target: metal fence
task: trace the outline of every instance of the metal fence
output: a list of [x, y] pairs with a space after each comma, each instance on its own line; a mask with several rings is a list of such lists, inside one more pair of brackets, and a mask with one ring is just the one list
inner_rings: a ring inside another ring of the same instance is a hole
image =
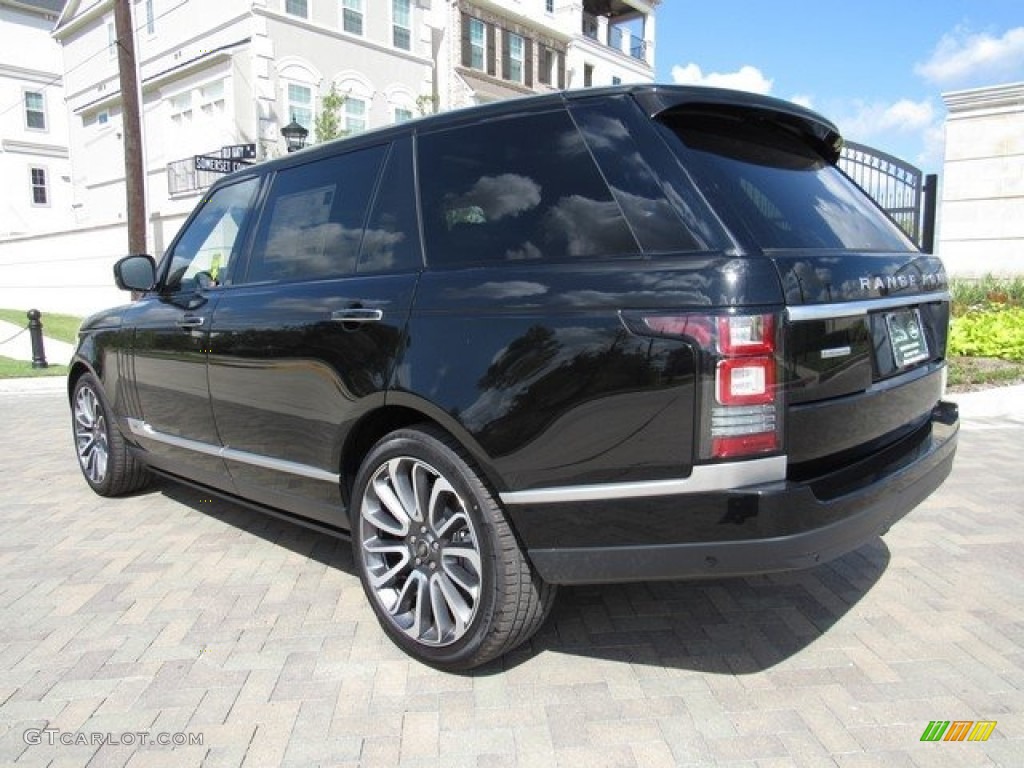
[[925, 176], [921, 170], [903, 160], [871, 147], [847, 141], [844, 145], [838, 163], [839, 167], [873, 198], [905, 232], [927, 252], [932, 252], [934, 242], [935, 206], [937, 177], [933, 175]]
[[172, 196], [178, 194], [206, 189], [223, 176], [223, 174], [207, 171], [196, 170], [194, 157], [190, 157], [167, 164], [167, 172], [168, 194]]

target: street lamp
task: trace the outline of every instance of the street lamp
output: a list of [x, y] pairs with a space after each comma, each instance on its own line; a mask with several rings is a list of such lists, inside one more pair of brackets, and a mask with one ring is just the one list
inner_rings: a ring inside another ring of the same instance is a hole
[[293, 114], [291, 123], [281, 129], [281, 133], [284, 137], [287, 145], [287, 149], [289, 153], [303, 148], [309, 131], [300, 124], [298, 124]]

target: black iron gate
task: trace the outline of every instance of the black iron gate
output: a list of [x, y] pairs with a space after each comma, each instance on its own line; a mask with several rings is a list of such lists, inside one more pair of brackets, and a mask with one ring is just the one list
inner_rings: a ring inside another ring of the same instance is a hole
[[844, 145], [838, 163], [839, 167], [870, 195], [909, 236], [926, 252], [933, 253], [935, 227], [937, 178], [935, 174], [924, 175], [920, 169], [893, 156], [871, 147], [847, 141]]

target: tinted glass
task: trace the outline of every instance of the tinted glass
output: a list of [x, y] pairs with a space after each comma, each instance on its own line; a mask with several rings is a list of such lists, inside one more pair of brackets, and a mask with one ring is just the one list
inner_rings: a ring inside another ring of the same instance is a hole
[[732, 225], [744, 228], [762, 249], [843, 249], [873, 251], [914, 251], [913, 243], [850, 180], [828, 163], [794, 130], [749, 112], [730, 115], [682, 113], [666, 121], [673, 133], [686, 145], [688, 165], [693, 171], [698, 184]]
[[387, 147], [379, 146], [332, 157], [279, 171], [274, 180], [259, 226], [246, 282], [280, 281], [336, 277], [354, 273], [368, 206]]
[[694, 251], [722, 247], [723, 237], [715, 227], [713, 218], [699, 199], [691, 185], [681, 178], [674, 185], [670, 179], [673, 169], [679, 175], [678, 162], [664, 146], [646, 117], [639, 113], [631, 99], [624, 97], [581, 106], [572, 112], [587, 143], [596, 158], [619, 204], [626, 215], [644, 251]]
[[556, 111], [470, 125], [420, 137], [418, 144], [419, 173], [428, 261], [436, 265], [578, 259], [638, 254], [638, 247], [617, 204], [601, 176], [577, 129], [565, 111]]
[[393, 145], [377, 193], [363, 239], [358, 268], [358, 273], [389, 272], [416, 269], [422, 267], [422, 258], [415, 203], [411, 140], [403, 139]]
[[169, 256], [170, 261], [163, 289], [172, 292], [195, 290], [195, 277], [202, 273], [213, 283], [223, 282], [239, 251], [239, 237], [258, 186], [258, 179], [250, 179], [218, 189], [203, 204], [175, 244]]

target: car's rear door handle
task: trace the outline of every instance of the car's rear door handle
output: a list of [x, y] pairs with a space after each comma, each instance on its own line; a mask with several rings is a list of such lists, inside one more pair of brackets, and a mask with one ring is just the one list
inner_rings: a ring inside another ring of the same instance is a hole
[[199, 328], [203, 326], [204, 322], [204, 318], [200, 316], [184, 316], [177, 321], [177, 325], [182, 328], [190, 329], [191, 328]]
[[331, 317], [332, 321], [336, 321], [344, 323], [361, 323], [378, 322], [383, 319], [384, 314], [381, 309], [359, 308], [355, 307], [332, 312]]

